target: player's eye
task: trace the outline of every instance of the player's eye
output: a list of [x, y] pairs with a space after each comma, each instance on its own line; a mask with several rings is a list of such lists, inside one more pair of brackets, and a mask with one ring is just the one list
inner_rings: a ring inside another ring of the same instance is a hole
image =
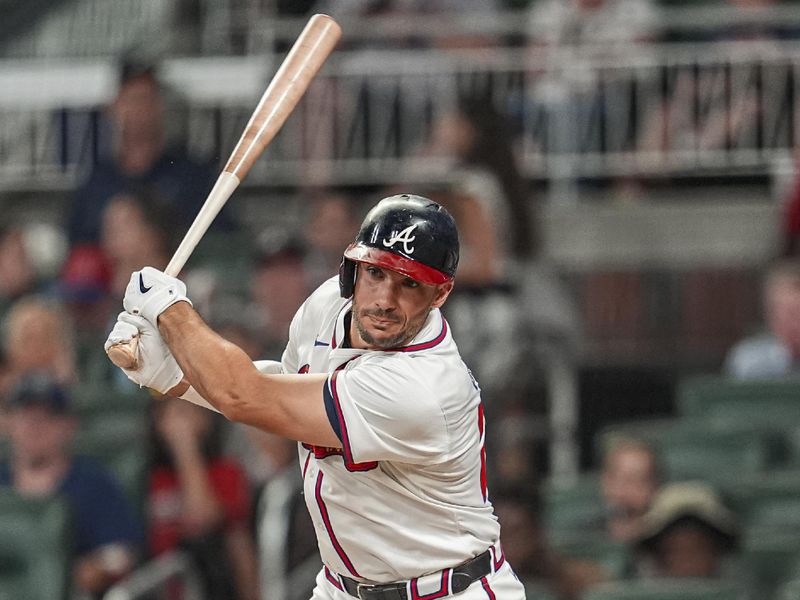
[[365, 269], [371, 276], [376, 278], [382, 275], [382, 270], [377, 267], [370, 265], [369, 265], [365, 267]]
[[404, 286], [410, 288], [416, 288], [420, 286], [419, 282], [415, 281], [416, 280], [406, 277], [403, 281]]

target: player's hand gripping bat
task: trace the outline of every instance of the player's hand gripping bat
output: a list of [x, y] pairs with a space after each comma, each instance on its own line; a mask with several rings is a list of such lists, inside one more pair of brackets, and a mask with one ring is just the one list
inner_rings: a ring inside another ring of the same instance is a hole
[[[214, 219], [247, 174], [254, 163], [276, 134], [305, 92], [313, 78], [332, 51], [341, 36], [341, 28], [330, 16], [317, 14], [310, 19], [265, 91], [252, 115], [227, 163], [198, 214], [164, 271], [171, 276], [177, 276]], [[138, 366], [137, 354], [138, 338], [134, 337], [131, 341], [112, 345], [106, 352], [116, 366], [135, 370]]]

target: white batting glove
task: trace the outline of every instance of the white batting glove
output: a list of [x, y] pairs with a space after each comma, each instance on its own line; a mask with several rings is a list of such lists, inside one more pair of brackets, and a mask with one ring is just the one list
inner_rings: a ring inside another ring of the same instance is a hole
[[140, 271], [136, 271], [132, 274], [123, 299], [123, 305], [126, 311], [133, 315], [140, 315], [151, 323], [157, 325], [157, 317], [169, 307], [178, 302], [183, 301], [193, 305], [186, 295], [186, 287], [183, 282], [152, 267], [145, 267]]
[[154, 325], [142, 317], [123, 312], [118, 315], [117, 321], [105, 344], [106, 352], [112, 344], [129, 341], [134, 337], [138, 336], [139, 369], [135, 370], [122, 369], [128, 378], [141, 387], [147, 387], [163, 394], [175, 387], [183, 378], [184, 374]]

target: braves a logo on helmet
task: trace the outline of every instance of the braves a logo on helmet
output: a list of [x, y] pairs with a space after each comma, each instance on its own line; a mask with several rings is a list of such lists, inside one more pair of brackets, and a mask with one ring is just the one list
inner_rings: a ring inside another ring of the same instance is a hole
[[393, 232], [388, 240], [384, 239], [382, 244], [386, 247], [391, 247], [398, 242], [402, 242], [404, 252], [407, 254], [413, 254], [414, 250], [414, 246], [408, 246], [415, 240], [416, 236], [411, 235], [418, 224], [413, 224], [399, 232]]

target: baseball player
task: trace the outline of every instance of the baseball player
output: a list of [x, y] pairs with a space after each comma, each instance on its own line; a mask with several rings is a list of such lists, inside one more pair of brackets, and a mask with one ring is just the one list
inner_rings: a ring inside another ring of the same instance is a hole
[[241, 350], [215, 334], [193, 309], [182, 282], [152, 268], [133, 273], [124, 298], [124, 309], [106, 345], [139, 336], [141, 369], [125, 372], [134, 382], [218, 410], [228, 418], [297, 440], [306, 502], [315, 527], [324, 567], [318, 575], [312, 600], [431, 600], [453, 596], [460, 600], [525, 598], [523, 588], [505, 559], [499, 541], [499, 526], [487, 493], [484, 442], [485, 425], [479, 387], [461, 359], [447, 323], [439, 311], [451, 291], [460, 251], [454, 219], [439, 205], [421, 196], [399, 195], [383, 199], [367, 215], [354, 242], [345, 250], [339, 276], [324, 283], [303, 303], [291, 323], [289, 341], [280, 362], [260, 361], [254, 365]]

